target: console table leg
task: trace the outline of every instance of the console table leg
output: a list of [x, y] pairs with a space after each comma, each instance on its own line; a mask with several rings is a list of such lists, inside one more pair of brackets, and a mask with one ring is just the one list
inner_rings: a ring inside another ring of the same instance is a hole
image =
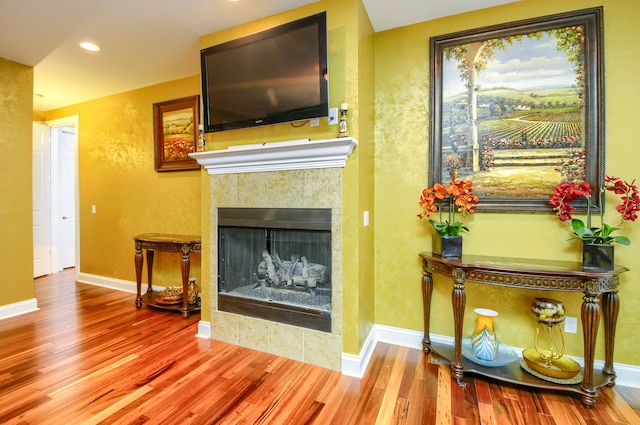
[[462, 350], [462, 330], [466, 300], [464, 280], [465, 275], [463, 270], [455, 269], [452, 272], [452, 276], [454, 280], [452, 295], [452, 301], [454, 316], [454, 360], [452, 366], [452, 375], [460, 385], [464, 385], [463, 379]]
[[134, 258], [135, 262], [136, 280], [136, 284], [137, 292], [135, 304], [137, 309], [140, 309], [142, 305], [141, 286], [141, 280], [143, 263], [144, 259], [143, 258], [141, 244], [140, 242], [135, 242], [135, 256]]
[[614, 354], [615, 334], [617, 321], [619, 310], [619, 298], [618, 291], [616, 290], [612, 292], [607, 292], [602, 295], [602, 307], [604, 319], [605, 351], [605, 364], [602, 372], [608, 375], [607, 387], [611, 387], [615, 385], [616, 374], [614, 369], [613, 360]]
[[584, 350], [584, 377], [581, 387], [584, 392], [583, 397], [583, 402], [586, 407], [591, 407], [595, 404], [597, 397], [597, 392], [593, 385], [595, 345], [600, 318], [600, 307], [597, 295], [596, 293], [585, 291], [583, 301], [581, 312], [581, 317], [583, 328]]
[[432, 275], [426, 268], [426, 262], [424, 265], [422, 281], [423, 308], [424, 322], [424, 334], [422, 344], [424, 353], [431, 353], [430, 326], [430, 313], [433, 285]]
[[182, 257], [181, 271], [182, 275], [183, 301], [181, 311], [183, 319], [187, 319], [189, 317], [188, 302], [188, 282], [190, 270], [190, 248], [187, 244], [182, 247], [183, 256]]

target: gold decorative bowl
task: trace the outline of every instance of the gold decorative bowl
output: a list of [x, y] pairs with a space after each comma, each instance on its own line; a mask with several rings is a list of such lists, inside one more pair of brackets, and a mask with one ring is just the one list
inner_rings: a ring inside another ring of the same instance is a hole
[[551, 360], [551, 365], [549, 368], [546, 363], [535, 349], [530, 348], [524, 350], [522, 353], [523, 358], [528, 367], [534, 371], [546, 376], [559, 379], [569, 379], [577, 375], [580, 371], [580, 365], [571, 358], [564, 356], [556, 360]]
[[168, 305], [179, 304], [183, 302], [182, 286], [169, 286], [160, 291], [156, 296], [155, 301], [157, 304]]

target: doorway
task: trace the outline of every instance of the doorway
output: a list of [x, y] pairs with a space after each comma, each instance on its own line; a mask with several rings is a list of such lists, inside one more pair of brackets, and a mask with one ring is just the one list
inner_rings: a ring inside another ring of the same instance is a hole
[[75, 266], [77, 275], [79, 268], [78, 247], [76, 211], [78, 202], [77, 177], [77, 115], [49, 122], [45, 124], [34, 123], [33, 178], [33, 198], [34, 266], [34, 277], [53, 273]]

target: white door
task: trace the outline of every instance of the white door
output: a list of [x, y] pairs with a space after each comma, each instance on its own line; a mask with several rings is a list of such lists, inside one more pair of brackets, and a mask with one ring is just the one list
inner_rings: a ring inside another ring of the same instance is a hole
[[76, 156], [78, 117], [75, 116], [49, 122], [45, 125], [34, 122], [33, 151], [33, 223], [34, 245], [34, 277], [57, 272], [65, 268], [76, 267], [76, 276], [78, 272], [76, 207], [77, 201], [76, 178], [77, 169]]
[[61, 231], [59, 240], [60, 264], [60, 269], [75, 267], [76, 263], [76, 229], [75, 216], [76, 216], [75, 205], [75, 129], [71, 127], [62, 127], [56, 129], [58, 133], [58, 183], [59, 211], [60, 227]]
[[34, 123], [33, 128], [33, 198], [33, 224], [34, 266], [34, 278], [52, 273], [51, 238], [51, 208], [50, 163], [51, 159], [50, 128], [44, 124]]

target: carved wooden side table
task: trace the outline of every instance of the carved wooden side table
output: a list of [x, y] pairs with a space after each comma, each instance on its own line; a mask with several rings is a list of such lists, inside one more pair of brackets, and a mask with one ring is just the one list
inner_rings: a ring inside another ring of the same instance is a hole
[[[136, 308], [140, 309], [143, 303], [157, 308], [180, 311], [184, 319], [188, 318], [191, 311], [200, 311], [200, 304], [188, 304], [188, 282], [190, 270], [190, 253], [201, 251], [201, 242], [199, 236], [167, 234], [157, 233], [147, 233], [133, 237], [135, 244], [135, 262], [137, 291], [136, 304]], [[172, 305], [160, 304], [155, 301], [157, 295], [152, 288], [152, 272], [154, 256], [154, 251], [162, 251], [182, 253], [181, 271], [182, 275], [183, 299], [182, 305]], [[146, 249], [148, 284], [147, 291], [143, 296], [141, 293], [141, 283], [143, 263], [143, 249]]]

